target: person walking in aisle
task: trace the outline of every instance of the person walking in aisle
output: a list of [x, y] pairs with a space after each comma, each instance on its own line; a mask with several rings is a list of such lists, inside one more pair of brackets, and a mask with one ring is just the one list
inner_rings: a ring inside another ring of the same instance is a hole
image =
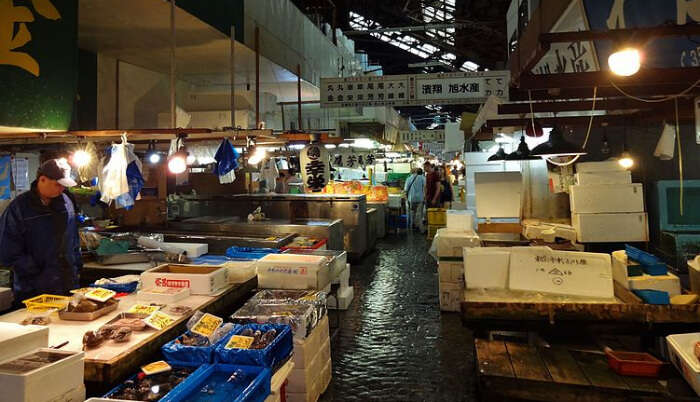
[[433, 165], [429, 162], [425, 162], [424, 166], [425, 178], [425, 185], [424, 200], [427, 208], [436, 208], [441, 206], [438, 205], [439, 199], [436, 199], [439, 193], [439, 186], [440, 178], [438, 173]]
[[425, 177], [424, 178], [422, 169], [416, 168], [412, 173], [412, 174], [406, 181], [404, 190], [407, 195], [407, 198], [409, 206], [409, 217], [414, 229], [418, 229], [422, 234], [425, 230], [423, 223], [423, 217]]

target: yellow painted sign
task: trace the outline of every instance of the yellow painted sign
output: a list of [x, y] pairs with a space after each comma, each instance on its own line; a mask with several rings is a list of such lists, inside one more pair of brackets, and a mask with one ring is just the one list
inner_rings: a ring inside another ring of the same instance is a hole
[[169, 371], [173, 368], [166, 362], [164, 361], [156, 361], [140, 368], [147, 375], [151, 375]]
[[193, 333], [206, 337], [210, 337], [223, 323], [223, 319], [219, 317], [206, 313], [205, 313], [190, 330]]

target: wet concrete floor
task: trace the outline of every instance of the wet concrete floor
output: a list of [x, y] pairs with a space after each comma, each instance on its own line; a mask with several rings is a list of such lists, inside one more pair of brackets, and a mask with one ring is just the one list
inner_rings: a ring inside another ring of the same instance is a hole
[[474, 361], [472, 333], [462, 325], [458, 313], [441, 313], [439, 308], [437, 263], [428, 254], [429, 242], [418, 232], [398, 235], [389, 235], [377, 244], [376, 251], [364, 258], [360, 265], [352, 265], [351, 283], [355, 291], [355, 298], [348, 311], [329, 314], [331, 326], [339, 322], [340, 329], [332, 340], [333, 380], [320, 401], [362, 401], [373, 400], [396, 401], [475, 401]]

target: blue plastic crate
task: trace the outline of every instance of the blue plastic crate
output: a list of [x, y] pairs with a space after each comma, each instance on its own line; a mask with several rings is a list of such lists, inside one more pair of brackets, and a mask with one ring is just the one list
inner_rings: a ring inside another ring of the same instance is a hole
[[670, 304], [669, 292], [647, 289], [638, 289], [632, 290], [634, 294], [641, 298], [644, 302], [648, 304], [661, 305], [666, 305]]
[[[270, 393], [271, 372], [268, 368], [249, 366], [220, 364], [204, 365], [197, 372], [177, 387], [177, 392], [171, 392], [160, 402], [186, 402], [190, 401], [203, 402], [263, 402]], [[202, 389], [211, 381], [216, 381], [220, 383], [226, 383], [226, 379], [230, 377], [235, 372], [239, 372], [239, 380], [244, 382], [239, 385], [234, 382], [229, 389], [222, 389], [213, 388], [214, 394]]]
[[[192, 378], [196, 374], [202, 371], [204, 371], [204, 367], [198, 364], [170, 364], [174, 369], [181, 368], [189, 368], [194, 370], [185, 381], [182, 382], [172, 389], [165, 395], [163, 397], [160, 401], [165, 401], [171, 394], [178, 393], [183, 386], [187, 379]], [[123, 382], [112, 389], [102, 397], [109, 399], [113, 399], [112, 396], [121, 391], [124, 386]], [[136, 380], [139, 373], [136, 373], [126, 380]]]
[[[215, 345], [214, 358], [217, 363], [251, 365], [270, 368], [274, 370], [283, 364], [291, 354], [293, 349], [293, 334], [289, 325], [279, 324], [246, 324], [236, 328], [228, 335], [223, 338]], [[250, 329], [254, 331], [259, 330], [264, 333], [272, 329], [277, 330], [277, 336], [265, 349], [224, 349], [230, 338], [241, 333], [246, 329]]]
[[226, 254], [227, 257], [240, 259], [251, 260], [256, 260], [260, 259], [269, 254], [278, 254], [282, 252], [278, 249], [270, 248], [243, 247], [234, 246], [227, 249]]
[[[203, 364], [214, 363], [214, 351], [216, 344], [207, 346], [189, 346], [176, 343], [176, 341], [181, 335], [177, 338], [170, 341], [161, 347], [162, 352], [166, 361], [171, 362], [191, 364]], [[188, 330], [185, 334], [192, 335]]]
[[637, 262], [642, 265], [653, 265], [658, 264], [662, 262], [658, 257], [629, 245], [625, 245], [625, 249], [627, 257], [632, 260]]
[[99, 285], [94, 283], [88, 286], [93, 287], [97, 287], [106, 289], [111, 290], [118, 293], [131, 293], [135, 292], [139, 284], [138, 280], [133, 282], [125, 283], [110, 283]]

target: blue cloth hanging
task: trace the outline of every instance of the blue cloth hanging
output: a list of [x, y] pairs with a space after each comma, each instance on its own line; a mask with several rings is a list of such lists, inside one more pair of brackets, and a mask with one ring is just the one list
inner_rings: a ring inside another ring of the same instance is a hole
[[227, 174], [238, 167], [238, 162], [239, 154], [227, 139], [223, 139], [214, 157], [217, 163], [214, 173], [218, 176], [222, 176]]

